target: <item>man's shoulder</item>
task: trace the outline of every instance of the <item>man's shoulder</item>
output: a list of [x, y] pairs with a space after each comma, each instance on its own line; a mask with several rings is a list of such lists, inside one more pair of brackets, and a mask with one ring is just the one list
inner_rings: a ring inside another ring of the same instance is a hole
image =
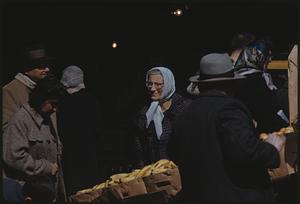
[[18, 80], [16, 79], [14, 79], [7, 84], [3, 86], [2, 90], [5, 91], [15, 90], [18, 89], [27, 88], [25, 85]]
[[235, 106], [239, 107], [240, 106], [244, 106], [243, 102], [241, 101], [237, 98], [236, 97], [222, 94], [204, 94], [202, 95], [201, 95], [194, 100], [193, 101], [191, 104], [196, 105], [204, 105], [202, 106], [209, 105], [210, 107], [214, 106], [218, 107], [218, 109], [229, 106]]

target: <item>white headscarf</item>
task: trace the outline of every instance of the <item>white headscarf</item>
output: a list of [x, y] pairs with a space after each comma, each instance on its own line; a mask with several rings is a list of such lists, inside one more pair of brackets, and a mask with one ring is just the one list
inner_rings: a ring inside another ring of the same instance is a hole
[[70, 94], [77, 92], [82, 89], [85, 88], [84, 81], [84, 74], [82, 70], [78, 66], [72, 65], [64, 69], [63, 72], [62, 77], [60, 81], [65, 87], [67, 87], [66, 91]]
[[[170, 69], [169, 69], [165, 67], [154, 67], [147, 72], [146, 77], [146, 82], [148, 81], [149, 73], [150, 71], [157, 70], [160, 72], [163, 78], [164, 82], [164, 84], [162, 92], [162, 97], [161, 101], [165, 101], [169, 100], [174, 93], [175, 91], [175, 81], [174, 76]], [[162, 121], [164, 117], [164, 115], [160, 106], [159, 101], [153, 101], [150, 106], [146, 113], [147, 121], [146, 126], [147, 128], [152, 120], [153, 120], [156, 132], [158, 138], [159, 140], [162, 133]]]

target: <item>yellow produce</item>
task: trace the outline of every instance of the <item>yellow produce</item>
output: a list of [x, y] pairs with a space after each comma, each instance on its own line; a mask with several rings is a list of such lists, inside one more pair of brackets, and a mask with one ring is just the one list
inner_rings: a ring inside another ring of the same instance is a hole
[[160, 167], [168, 164], [169, 162], [170, 161], [166, 159], [162, 159], [160, 160], [155, 163], [154, 163], [153, 167], [156, 168], [160, 168]]
[[[290, 126], [287, 127], [283, 128], [282, 128], [277, 132], [275, 133], [279, 136], [283, 136], [287, 134], [292, 133], [294, 132], [294, 128]], [[259, 139], [266, 140], [268, 138], [268, 134], [266, 133], [261, 133], [259, 137], [261, 138]]]
[[146, 166], [142, 169], [140, 170], [136, 176], [136, 177], [140, 177], [149, 176], [151, 173], [151, 171], [153, 167], [152, 165], [148, 165]]
[[88, 193], [92, 191], [97, 190], [103, 189], [108, 187], [118, 185], [121, 183], [125, 183], [133, 180], [140, 177], [143, 177], [164, 172], [168, 170], [168, 169], [172, 169], [178, 167], [172, 161], [165, 159], [161, 159], [153, 164], [149, 165], [146, 166], [141, 169], [136, 169], [129, 173], [121, 173], [112, 175], [109, 179], [104, 182], [94, 186], [94, 187], [82, 190], [77, 192], [76, 194]]

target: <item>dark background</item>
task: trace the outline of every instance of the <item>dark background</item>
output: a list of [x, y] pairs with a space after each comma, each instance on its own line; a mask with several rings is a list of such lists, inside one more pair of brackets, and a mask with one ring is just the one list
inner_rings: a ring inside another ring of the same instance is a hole
[[[234, 34], [240, 32], [250, 32], [259, 37], [269, 36], [274, 43], [273, 54], [275, 59], [286, 59], [293, 45], [297, 42], [299, 18], [299, 7], [296, 1], [177, 1], [165, 3], [154, 1], [148, 1], [143, 3], [126, 1], [112, 1], [49, 1], [44, 2], [38, 1], [9, 1], [3, 4], [1, 15], [2, 49], [3, 56], [2, 85], [10, 81], [22, 65], [19, 51], [26, 45], [36, 42], [44, 42], [51, 55], [56, 57], [56, 64], [53, 70], [59, 78], [62, 69], [71, 64], [77, 65], [85, 71], [86, 85], [101, 101], [105, 123], [105, 136], [103, 140], [103, 152], [110, 156], [102, 159], [108, 161], [126, 161], [129, 157], [127, 145], [130, 134], [128, 127], [132, 117], [141, 107], [146, 100], [145, 77], [146, 71], [155, 65], [161, 65], [171, 68], [175, 76], [177, 91], [186, 96], [185, 89], [189, 83], [188, 79], [198, 68], [200, 57], [210, 52], [230, 52], [230, 42]], [[176, 8], [183, 8], [183, 14], [180, 18], [170, 14]], [[114, 39], [120, 46], [116, 49], [112, 49], [111, 44]]]

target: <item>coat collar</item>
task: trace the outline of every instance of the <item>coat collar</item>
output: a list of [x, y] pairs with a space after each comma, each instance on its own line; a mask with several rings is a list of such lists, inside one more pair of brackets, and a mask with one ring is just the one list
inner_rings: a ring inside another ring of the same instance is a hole
[[34, 89], [36, 85], [36, 83], [27, 76], [21, 73], [19, 73], [15, 76], [15, 80], [16, 79], [22, 83], [26, 86], [30, 88], [30, 89]]
[[29, 113], [32, 118], [39, 127], [39, 129], [42, 125], [44, 121], [44, 118], [35, 110], [31, 107], [30, 106], [28, 103], [24, 103], [26, 104], [23, 104], [24, 109]]
[[220, 90], [215, 90], [216, 89], [212, 90], [209, 90], [204, 92], [200, 92], [199, 97], [213, 96], [220, 97], [226, 97], [230, 96], [225, 92]]

